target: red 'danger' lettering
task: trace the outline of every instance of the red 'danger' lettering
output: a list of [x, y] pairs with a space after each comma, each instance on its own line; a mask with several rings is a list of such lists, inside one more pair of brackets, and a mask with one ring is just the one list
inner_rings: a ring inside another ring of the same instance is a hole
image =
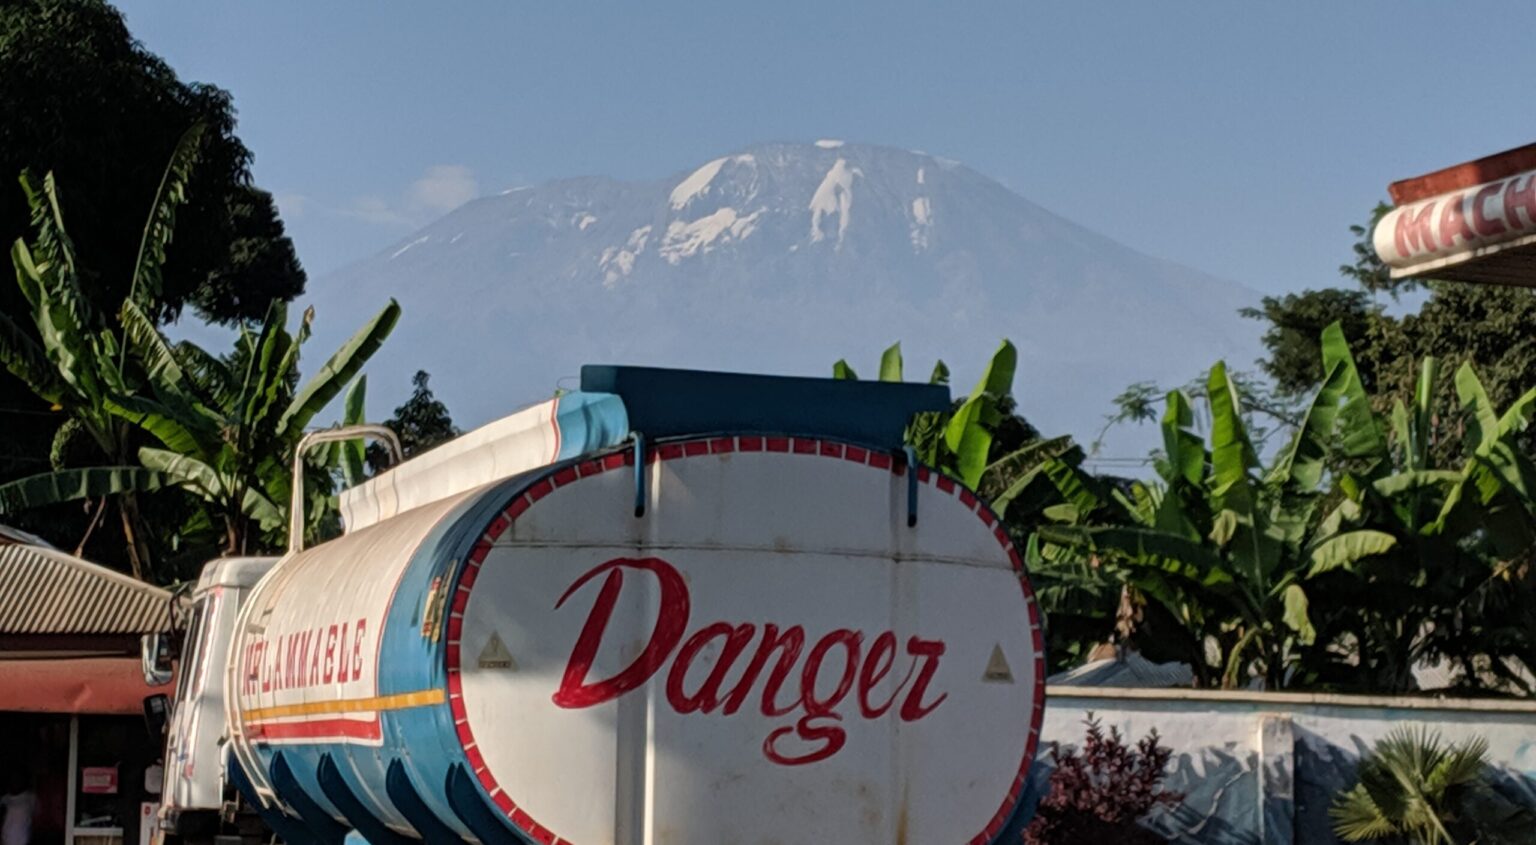
[[[594, 603], [580, 632], [552, 700], [559, 707], [578, 710], [614, 700], [646, 684], [671, 661], [664, 675], [665, 701], [677, 714], [735, 714], [760, 688], [759, 711], [766, 718], [799, 717], [767, 734], [762, 747], [765, 757], [779, 765], [803, 765], [830, 758], [847, 744], [847, 731], [839, 725], [850, 697], [857, 716], [869, 720], [881, 718], [894, 708], [900, 721], [918, 722], [943, 704], [949, 694], [931, 689], [947, 646], [943, 641], [911, 636], [899, 657], [896, 633], [887, 630], [870, 638], [863, 632], [844, 627], [826, 632], [810, 644], [802, 625], [717, 621], [702, 626], [685, 638], [693, 602], [686, 579], [670, 564], [658, 558], [618, 558], [596, 566], [575, 580], [554, 605], [558, 610], [590, 581], [603, 578]], [[606, 678], [590, 678], [627, 577], [653, 577], [660, 592], [658, 619], [644, 648], [627, 666]], [[701, 680], [690, 681], [690, 668], [710, 646], [718, 646], [718, 656]], [[907, 660], [899, 681], [880, 691], [901, 656]], [[744, 659], [745, 664], [733, 687], [726, 691], [727, 680]]]

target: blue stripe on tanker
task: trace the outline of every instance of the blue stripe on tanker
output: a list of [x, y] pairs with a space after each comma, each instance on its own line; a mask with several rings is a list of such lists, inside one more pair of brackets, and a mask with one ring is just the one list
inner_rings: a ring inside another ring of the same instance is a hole
[[[415, 552], [400, 581], [382, 630], [377, 692], [380, 696], [446, 689], [441, 638], [422, 637], [422, 613], [435, 578], [450, 584], [454, 566], [465, 557], [491, 519], [505, 507], [513, 492], [567, 460], [622, 443], [630, 434], [623, 404], [611, 394], [573, 393], [560, 397], [555, 420], [559, 433], [559, 451], [556, 463], [493, 484], [434, 527]], [[294, 743], [277, 746], [255, 743], [269, 769], [277, 750], [281, 750], [299, 787], [326, 813], [336, 818], [347, 818], [323, 791], [317, 774], [323, 758], [329, 753], [344, 784], [373, 809], [380, 821], [393, 828], [407, 830], [412, 827], [388, 795], [386, 782], [389, 765], [396, 758], [385, 749], [407, 749], [400, 761], [421, 802], [444, 824], [467, 836], [471, 834], [452, 810], [444, 792], [451, 764], [467, 762], [457, 742], [452, 717], [446, 703], [381, 712], [380, 717], [384, 743], [378, 746], [335, 742]]]
[[[340, 781], [367, 813], [392, 830], [409, 831], [415, 828], [390, 796], [392, 765], [396, 795], [403, 776], [419, 801], [412, 814], [428, 813], [442, 826], [462, 837], [524, 845], [534, 844], [502, 819], [494, 801], [473, 774], [447, 699], [446, 646], [447, 609], [466, 559], [489, 525], [523, 489], [580, 458], [615, 450], [631, 437], [627, 403], [614, 394], [577, 392], [560, 397], [554, 421], [560, 444], [553, 463], [481, 487], [437, 520], [409, 555], [377, 634], [379, 659], [375, 679], [377, 696], [384, 698], [434, 691], [442, 696], [437, 701], [378, 711], [381, 743], [302, 741], [271, 745], [259, 740], [252, 743], [264, 767], [270, 771], [280, 753], [298, 790], [332, 818], [347, 819], [320, 784], [320, 768], [328, 755], [333, 766], [326, 775]], [[859, 441], [874, 450], [890, 450], [899, 432], [835, 432], [833, 423], [820, 419], [798, 431], [794, 423], [774, 419], [774, 431], [790, 434], [830, 434], [834, 439]], [[644, 424], [654, 412], [642, 413], [634, 426], [641, 431], [657, 428], [674, 437], [693, 427], [687, 419], [674, 424], [656, 415], [653, 427]], [[465, 795], [472, 793], [496, 821], [498, 830], [489, 831], [464, 808]], [[1013, 836], [1029, 815], [1028, 800], [1010, 812], [1006, 833]], [[448, 790], [456, 776], [463, 789], [456, 802]], [[877, 417], [908, 419], [913, 407]], [[779, 412], [803, 410], [778, 401], [771, 403]], [[425, 626], [431, 604], [445, 610]], [[733, 431], [739, 420], [711, 420]], [[917, 398], [941, 406], [948, 404], [946, 390], [941, 403], [926, 395]], [[693, 396], [695, 402], [706, 406], [715, 396]]]

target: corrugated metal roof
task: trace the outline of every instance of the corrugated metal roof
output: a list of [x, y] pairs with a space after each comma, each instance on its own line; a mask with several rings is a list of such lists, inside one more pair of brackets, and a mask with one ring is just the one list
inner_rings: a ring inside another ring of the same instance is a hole
[[0, 634], [143, 634], [166, 629], [170, 592], [54, 550], [28, 545], [0, 545]]

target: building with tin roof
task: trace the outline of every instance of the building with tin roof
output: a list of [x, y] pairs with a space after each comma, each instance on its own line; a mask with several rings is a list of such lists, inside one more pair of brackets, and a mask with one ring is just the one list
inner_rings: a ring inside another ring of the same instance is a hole
[[0, 526], [0, 735], [9, 738], [4, 763], [8, 774], [19, 773], [38, 796], [33, 843], [72, 845], [107, 845], [139, 841], [139, 822], [159, 791], [157, 762], [161, 737], [151, 735], [143, 715], [144, 699], [158, 690], [147, 685], [139, 656], [142, 636], [169, 630], [172, 593], [67, 554], [26, 533]]

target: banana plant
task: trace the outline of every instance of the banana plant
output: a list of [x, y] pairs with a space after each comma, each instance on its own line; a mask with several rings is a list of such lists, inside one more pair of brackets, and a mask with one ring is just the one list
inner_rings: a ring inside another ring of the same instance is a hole
[[[143, 377], [129, 357], [122, 327], [113, 307], [103, 308], [86, 294], [74, 246], [67, 233], [55, 178], [50, 171], [39, 181], [26, 172], [19, 178], [30, 212], [33, 240], [18, 239], [10, 250], [17, 283], [28, 305], [33, 332], [29, 332], [5, 315], [0, 315], [0, 364], [75, 424], [60, 427], [60, 437], [82, 432], [111, 466], [85, 469], [55, 467], [54, 471], [0, 485], [0, 514], [81, 498], [116, 499], [132, 573], [142, 579], [151, 568], [147, 540], [135, 493], [156, 489], [164, 479], [152, 470], [132, 465], [132, 428], [110, 411], [112, 398], [134, 393]], [[160, 273], [172, 235], [176, 209], [185, 201], [187, 182], [198, 157], [204, 127], [196, 124], [183, 134], [169, 160], [144, 227], [123, 307], [153, 308], [160, 289]]]
[[[971, 488], [979, 487], [987, 473], [1005, 464], [989, 461], [996, 427], [1010, 414], [1012, 407], [1011, 391], [1017, 364], [1017, 350], [1010, 341], [1004, 340], [994, 353], [975, 389], [950, 412], [918, 414], [909, 426], [906, 440], [916, 449], [919, 460], [957, 478]], [[903, 361], [898, 342], [885, 350], [881, 357], [879, 381], [904, 382]], [[937, 362], [929, 378], [930, 384], [948, 384], [950, 370], [942, 360]], [[833, 378], [854, 380], [859, 377], [845, 359], [833, 364]], [[1016, 453], [1001, 459], [1016, 462], [1024, 455]]]
[[[223, 529], [227, 554], [281, 549], [287, 518], [293, 449], [314, 417], [351, 384], [344, 402], [346, 421], [362, 421], [364, 386], [360, 371], [389, 335], [399, 317], [400, 307], [392, 300], [349, 339], [301, 386], [297, 386], [301, 348], [309, 337], [314, 313], [307, 309], [293, 334], [287, 328], [287, 307], [273, 302], [259, 331], [242, 330], [233, 353], [225, 358], [213, 357], [189, 342], [173, 346], [144, 315], [131, 316], [129, 336], [149, 375], [149, 395], [120, 398], [112, 411], [154, 437], [162, 445], [138, 450], [143, 465], [205, 502]], [[354, 484], [362, 475], [359, 451], [348, 444], [316, 452], [309, 460], [320, 472], [306, 474], [310, 533], [335, 512], [329, 507], [331, 471], [341, 472]]]
[[1346, 520], [1348, 502], [1320, 515], [1327, 500], [1321, 481], [1340, 420], [1347, 419], [1368, 430], [1347, 429], [1344, 439], [1363, 461], [1381, 440], [1341, 332], [1325, 339], [1326, 379], [1290, 444], [1266, 471], [1245, 431], [1238, 391], [1220, 362], [1209, 373], [1206, 396], [1211, 424], [1208, 438], [1193, 429], [1193, 405], [1179, 390], [1169, 394], [1162, 425], [1165, 448], [1157, 482], [1133, 485], [1130, 495], [1110, 493], [1124, 524], [1083, 525], [1081, 515], [1106, 506], [1105, 494], [1080, 472], [1058, 462], [1049, 469], [1064, 502], [1053, 513], [1059, 524], [1041, 527], [1042, 561], [1097, 561], [1188, 628], [1190, 652], [1186, 657], [1203, 683], [1229, 688], [1257, 681], [1270, 688], [1284, 687], [1309, 651], [1319, 647], [1312, 584], [1332, 571], [1347, 570], [1394, 547], [1394, 535], [1368, 528], [1353, 528]]

